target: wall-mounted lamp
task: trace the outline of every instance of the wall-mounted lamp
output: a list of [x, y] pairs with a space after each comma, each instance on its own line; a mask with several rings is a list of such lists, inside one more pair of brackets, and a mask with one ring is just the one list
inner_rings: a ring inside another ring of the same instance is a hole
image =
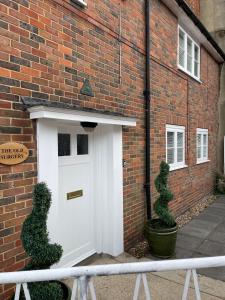
[[85, 7], [87, 7], [87, 5], [86, 1], [82, 0], [71, 0], [71, 2], [76, 4], [84, 8]]
[[80, 122], [80, 125], [83, 127], [86, 132], [93, 132], [95, 128], [96, 128], [98, 124], [93, 122]]

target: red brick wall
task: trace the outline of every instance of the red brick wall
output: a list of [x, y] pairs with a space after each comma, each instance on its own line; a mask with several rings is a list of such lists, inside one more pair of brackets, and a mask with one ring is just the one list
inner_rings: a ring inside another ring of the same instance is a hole
[[[201, 83], [182, 72], [177, 69], [177, 45], [177, 33], [177, 20], [165, 6], [159, 0], [153, 1], [152, 20], [151, 24], [152, 28], [152, 53], [151, 79], [152, 95], [151, 128], [152, 178], [152, 183], [157, 174], [160, 161], [166, 157], [165, 137], [166, 133], [166, 124], [180, 125], [185, 126], [186, 138], [186, 162], [188, 168], [178, 170], [170, 172], [170, 187], [175, 197], [171, 207], [176, 215], [180, 214], [195, 204], [198, 200], [212, 192], [214, 183], [216, 164], [216, 149], [218, 122], [217, 113], [217, 106], [219, 83], [219, 66], [206, 51], [202, 46], [201, 49]], [[208, 128], [209, 132], [209, 158], [210, 162], [198, 165], [196, 163], [196, 128]], [[153, 199], [155, 200], [157, 196], [154, 187], [152, 187]]]
[[[144, 172], [144, 102], [143, 97], [144, 81], [144, 68], [143, 41], [144, 27], [143, 4], [141, 0], [132, 3], [126, 2], [121, 2], [122, 21], [122, 85], [119, 80], [119, 44], [118, 40], [119, 26], [119, 8], [118, 1], [89, 1], [88, 10], [77, 9], [65, 1], [41, 0], [7, 0], [0, 3], [1, 18], [0, 25], [0, 33], [1, 37], [0, 50], [0, 142], [17, 141], [26, 145], [30, 151], [29, 159], [24, 163], [11, 167], [0, 165], [0, 186], [1, 190], [0, 211], [0, 271], [11, 271], [20, 269], [24, 266], [25, 258], [20, 240], [20, 229], [25, 217], [31, 211], [31, 192], [37, 176], [36, 159], [35, 122], [29, 121], [29, 114], [23, 110], [19, 96], [28, 96], [74, 104], [84, 107], [91, 107], [100, 111], [108, 110], [137, 117], [137, 128], [124, 128], [123, 134], [124, 144], [124, 158], [127, 162], [124, 172], [124, 215], [126, 248], [138, 237], [142, 229], [145, 215], [144, 202], [143, 176]], [[95, 97], [91, 98], [80, 94], [80, 89], [85, 78], [89, 78]], [[0, 287], [0, 294], [4, 300], [11, 291], [10, 286]]]
[[193, 11], [197, 16], [200, 16], [200, 0], [186, 0], [187, 3]]
[[[1, 18], [0, 23], [0, 142], [17, 141], [26, 145], [30, 151], [29, 159], [20, 165], [9, 167], [0, 164], [0, 271], [11, 271], [24, 267], [25, 259], [20, 240], [20, 229], [26, 215], [30, 212], [32, 203], [31, 198], [32, 185], [37, 181], [36, 157], [35, 122], [29, 121], [29, 114], [23, 111], [20, 96], [28, 96], [73, 104], [97, 109], [101, 111], [107, 110], [137, 117], [137, 128], [124, 127], [123, 132], [123, 157], [128, 162], [124, 170], [124, 206], [125, 246], [127, 250], [140, 235], [143, 227], [145, 212], [144, 173], [144, 101], [143, 97], [144, 81], [144, 14], [143, 1], [121, 1], [122, 22], [122, 84], [119, 80], [119, 44], [118, 40], [119, 26], [119, 1], [88, 1], [88, 10], [78, 9], [69, 4], [69, 0], [64, 1], [60, 0], [4, 0], [0, 5]], [[187, 129], [187, 162], [190, 168], [171, 172], [170, 178], [171, 188], [175, 195], [175, 200], [172, 206], [176, 214], [186, 209], [212, 191], [213, 179], [212, 172], [215, 166], [216, 118], [218, 83], [218, 65], [202, 48], [202, 85], [177, 70], [176, 64], [177, 20], [161, 2], [153, 0], [152, 27], [152, 77], [151, 81], [152, 95], [151, 127], [152, 141], [152, 183], [157, 173], [160, 161], [165, 158], [165, 123], [185, 125]], [[210, 145], [209, 152], [211, 163], [195, 166], [195, 127], [209, 127]], [[80, 94], [80, 89], [85, 78], [89, 78], [95, 97], [91, 98]], [[5, 300], [13, 287], [0, 287], [1, 298]], [[156, 196], [153, 188], [153, 200]]]

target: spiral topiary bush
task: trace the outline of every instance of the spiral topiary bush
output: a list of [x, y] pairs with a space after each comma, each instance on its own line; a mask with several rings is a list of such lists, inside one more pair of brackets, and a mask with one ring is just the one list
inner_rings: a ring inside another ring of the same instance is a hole
[[[49, 240], [47, 228], [47, 217], [48, 213], [51, 203], [51, 194], [47, 187], [45, 183], [39, 183], [34, 187], [33, 196], [33, 208], [31, 213], [26, 219], [23, 224], [21, 235], [21, 239], [26, 253], [31, 258], [29, 262], [23, 270], [32, 270], [49, 269], [51, 265], [55, 264], [60, 260], [63, 251], [61, 246], [57, 244], [49, 244]], [[32, 300], [59, 300], [63, 299], [63, 291], [60, 282], [39, 282], [35, 283], [31, 283], [28, 285]], [[24, 295], [20, 298], [23, 299]]]
[[175, 226], [176, 223], [174, 218], [172, 214], [169, 212], [168, 203], [173, 199], [173, 195], [169, 189], [168, 186], [167, 181], [168, 183], [169, 166], [166, 162], [162, 161], [160, 165], [160, 172], [155, 181], [155, 185], [156, 189], [160, 195], [154, 204], [154, 209], [159, 218], [162, 225], [167, 227], [171, 227]]

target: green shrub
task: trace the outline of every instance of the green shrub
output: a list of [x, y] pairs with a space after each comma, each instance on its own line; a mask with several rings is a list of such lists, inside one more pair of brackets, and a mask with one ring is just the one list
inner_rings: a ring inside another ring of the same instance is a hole
[[160, 195], [154, 204], [154, 209], [159, 218], [162, 225], [167, 227], [171, 227], [176, 225], [175, 220], [173, 216], [169, 211], [168, 204], [173, 198], [173, 194], [170, 191], [167, 184], [169, 171], [169, 166], [166, 162], [162, 161], [160, 165], [160, 172], [159, 174], [155, 180], [155, 185], [156, 189]]
[[[32, 270], [49, 269], [51, 265], [55, 264], [60, 260], [63, 251], [61, 246], [57, 244], [49, 244], [49, 240], [47, 228], [47, 217], [48, 213], [51, 203], [51, 194], [47, 187], [45, 183], [39, 183], [34, 187], [33, 196], [33, 208], [31, 213], [26, 219], [23, 224], [21, 235], [21, 239], [26, 253], [31, 258], [29, 262], [23, 270]], [[31, 283], [28, 285], [32, 300], [59, 300], [63, 299], [63, 291], [60, 282], [38, 282], [36, 283]], [[23, 299], [24, 295], [20, 298]]]

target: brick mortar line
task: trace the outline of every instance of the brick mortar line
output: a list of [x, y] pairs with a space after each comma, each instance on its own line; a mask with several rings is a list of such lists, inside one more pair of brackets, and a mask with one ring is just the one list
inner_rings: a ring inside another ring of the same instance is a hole
[[104, 32], [107, 33], [119, 41], [124, 43], [126, 45], [140, 53], [144, 55], [145, 55], [145, 50], [139, 46], [137, 46], [127, 39], [112, 29], [108, 27], [96, 19], [84, 12], [79, 10], [68, 3], [61, 0], [50, 0], [57, 3], [58, 5], [63, 7], [72, 12], [81, 18], [82, 18], [91, 24], [98, 27], [100, 29], [105, 29]]

